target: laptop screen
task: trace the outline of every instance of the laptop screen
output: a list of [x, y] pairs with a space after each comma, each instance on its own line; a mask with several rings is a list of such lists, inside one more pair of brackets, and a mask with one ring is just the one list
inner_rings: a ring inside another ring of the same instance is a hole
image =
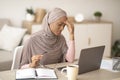
[[94, 47], [83, 49], [81, 51], [78, 63], [79, 67], [79, 73], [78, 71], [79, 74], [91, 71], [96, 70], [100, 68], [101, 62], [103, 55], [105, 46], [96, 46], [98, 47]]

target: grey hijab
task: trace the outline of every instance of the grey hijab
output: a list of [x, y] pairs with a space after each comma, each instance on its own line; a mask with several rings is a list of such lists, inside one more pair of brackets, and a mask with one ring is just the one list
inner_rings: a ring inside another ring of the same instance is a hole
[[49, 24], [55, 21], [64, 16], [68, 16], [66, 14], [66, 12], [59, 8], [56, 8], [47, 13], [43, 20], [42, 26], [43, 28], [42, 30], [35, 33], [34, 33], [24, 46], [21, 59], [21, 66], [25, 64], [31, 63], [31, 58], [33, 55], [42, 54], [44, 55], [42, 59], [41, 58], [40, 63], [45, 65], [48, 64], [57, 63], [65, 61], [65, 55], [67, 52], [68, 47], [67, 47], [65, 39], [63, 35], [61, 35], [57, 36], [52, 33], [49, 27]]

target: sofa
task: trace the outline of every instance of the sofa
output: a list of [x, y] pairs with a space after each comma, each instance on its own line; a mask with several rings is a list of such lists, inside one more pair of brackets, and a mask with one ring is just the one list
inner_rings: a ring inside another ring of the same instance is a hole
[[[14, 53], [15, 46], [16, 47], [22, 44], [19, 44], [22, 42], [23, 38], [27, 31], [27, 29], [17, 28], [15, 27], [16, 28], [12, 28], [15, 26], [12, 25], [9, 19], [0, 19], [0, 71], [9, 70], [11, 69], [12, 62]], [[3, 43], [5, 42], [6, 40], [6, 44], [4, 45]], [[7, 46], [7, 47], [5, 45], [10, 45], [12, 46]], [[18, 39], [18, 34], [20, 36]], [[7, 38], [11, 38], [9, 40]], [[14, 40], [12, 40], [13, 37]], [[15, 45], [12, 44], [13, 42], [14, 44]], [[12, 30], [11, 32], [9, 31]], [[2, 49], [1, 47], [2, 44]], [[9, 35], [10, 34], [12, 35]], [[7, 36], [8, 34], [8, 37]]]
[[10, 70], [11, 68], [12, 63], [13, 55], [12, 51], [10, 51], [0, 50], [0, 71], [6, 70]]
[[[0, 49], [0, 71], [5, 70], [9, 70], [11, 67], [13, 55], [12, 51], [8, 51]], [[0, 19], [0, 31], [4, 25], [5, 24], [11, 25], [11, 23], [9, 19]], [[1, 41], [1, 40], [0, 39], [0, 41]]]

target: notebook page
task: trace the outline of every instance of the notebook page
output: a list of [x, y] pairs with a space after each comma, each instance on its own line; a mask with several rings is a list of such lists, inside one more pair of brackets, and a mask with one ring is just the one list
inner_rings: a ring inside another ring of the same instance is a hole
[[21, 69], [16, 71], [16, 79], [20, 79], [31, 78], [36, 78], [35, 71], [35, 69], [33, 68], [30, 68], [26, 69]]
[[38, 76], [36, 77], [41, 78], [57, 78], [55, 71], [52, 69], [40, 68], [36, 69], [36, 71]]

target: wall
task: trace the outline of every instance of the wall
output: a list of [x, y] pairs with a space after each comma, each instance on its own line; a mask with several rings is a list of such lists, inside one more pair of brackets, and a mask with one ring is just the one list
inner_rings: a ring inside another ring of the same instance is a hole
[[113, 40], [112, 44], [115, 40], [120, 39], [120, 34], [119, 36], [120, 28], [120, 15], [119, 17], [120, 11], [120, 0], [0, 0], [0, 18], [10, 18], [10, 19], [15, 26], [21, 26], [22, 22], [23, 19], [24, 21], [25, 16], [25, 12], [26, 8], [31, 7], [31, 5], [34, 9], [35, 10], [37, 8], [46, 8], [44, 9], [48, 10], [55, 7], [59, 7], [67, 11], [68, 15], [70, 16], [74, 16], [79, 13], [85, 14], [84, 15], [86, 20], [87, 19], [93, 19], [93, 13], [96, 11], [101, 11], [103, 13], [102, 20], [105, 20], [113, 22], [113, 33], [112, 33], [113, 35], [112, 40]]

